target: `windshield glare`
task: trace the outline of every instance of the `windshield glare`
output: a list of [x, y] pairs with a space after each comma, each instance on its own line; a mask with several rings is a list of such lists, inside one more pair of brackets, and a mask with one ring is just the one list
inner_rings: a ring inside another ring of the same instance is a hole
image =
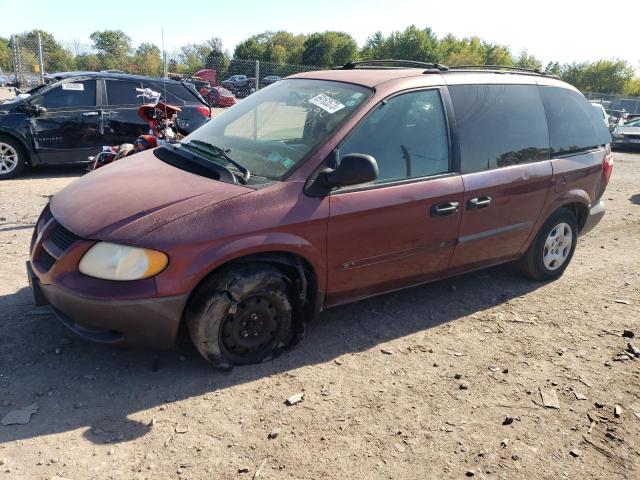
[[[330, 136], [346, 119], [355, 110], [372, 94], [371, 90], [363, 87], [339, 82], [303, 79], [284, 79], [253, 94], [222, 114], [216, 117], [184, 139], [183, 144], [193, 140], [200, 140], [229, 150], [229, 156], [250, 170], [252, 175], [277, 180], [307, 156], [317, 146], [327, 140]], [[221, 158], [214, 161], [225, 163]]]

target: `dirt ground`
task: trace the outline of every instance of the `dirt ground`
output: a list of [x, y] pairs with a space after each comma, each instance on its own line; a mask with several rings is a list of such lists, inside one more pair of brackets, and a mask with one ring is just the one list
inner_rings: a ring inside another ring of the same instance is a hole
[[[188, 344], [159, 356], [159, 372], [152, 371], [153, 352], [112, 349], [86, 342], [70, 335], [47, 308], [34, 308], [25, 272], [29, 241], [36, 217], [49, 198], [83, 173], [79, 170], [46, 169], [0, 184], [0, 416], [31, 405], [34, 412], [28, 424], [0, 426], [0, 478], [19, 479], [373, 479], [478, 478], [532, 479], [545, 478], [640, 478], [640, 361], [619, 356], [628, 346], [622, 330], [640, 331], [640, 154], [617, 153], [612, 181], [605, 194], [608, 212], [598, 228], [580, 240], [573, 262], [560, 280], [545, 285], [526, 280], [507, 265], [326, 311], [308, 328], [307, 337], [297, 348], [264, 365], [237, 368], [226, 374], [212, 370]], [[557, 394], [559, 408], [544, 408], [540, 390]], [[291, 407], [284, 404], [286, 397], [304, 392], [304, 401]]]

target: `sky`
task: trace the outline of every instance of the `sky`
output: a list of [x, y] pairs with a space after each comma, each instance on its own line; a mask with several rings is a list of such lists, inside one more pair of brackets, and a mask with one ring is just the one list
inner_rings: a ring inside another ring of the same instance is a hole
[[[640, 0], [625, 0], [623, 13], [611, 13], [613, 9], [601, 0], [537, 0], [533, 2], [494, 0], [384, 0], [321, 0], [316, 2], [300, 0], [202, 0], [194, 2], [155, 0], [147, 3], [121, 0], [100, 1], [80, 0], [49, 1], [45, 0], [0, 0], [0, 36], [5, 37], [37, 28], [50, 32], [61, 42], [79, 41], [90, 45], [89, 34], [95, 30], [121, 29], [131, 37], [134, 47], [143, 42], [151, 42], [161, 45], [161, 31], [164, 27], [165, 49], [170, 52], [187, 43], [196, 43], [215, 36], [222, 38], [225, 48], [232, 52], [235, 45], [250, 35], [268, 30], [286, 30], [295, 33], [310, 33], [315, 31], [336, 30], [349, 32], [361, 46], [370, 34], [378, 30], [386, 34], [413, 24], [420, 28], [429, 27], [440, 37], [450, 32], [459, 37], [477, 35], [487, 41], [508, 45], [516, 54], [524, 49], [544, 61], [576, 62], [615, 58], [624, 59], [640, 71], [640, 50], [637, 32], [633, 27], [640, 16]], [[629, 28], [623, 27], [627, 19]]]

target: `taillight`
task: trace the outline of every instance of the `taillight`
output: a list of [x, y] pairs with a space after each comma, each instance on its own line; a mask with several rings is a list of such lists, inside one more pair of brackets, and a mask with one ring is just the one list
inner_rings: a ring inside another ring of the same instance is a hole
[[604, 158], [602, 166], [604, 180], [606, 186], [608, 184], [612, 173], [613, 167], [613, 155], [610, 151]]
[[211, 113], [209, 108], [204, 106], [198, 106], [196, 109], [203, 117], [208, 118], [209, 118]]

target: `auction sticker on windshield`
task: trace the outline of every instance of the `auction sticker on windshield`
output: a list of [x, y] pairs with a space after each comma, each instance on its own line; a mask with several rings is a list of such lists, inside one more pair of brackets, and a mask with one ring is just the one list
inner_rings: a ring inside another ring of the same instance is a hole
[[324, 94], [319, 94], [309, 99], [309, 102], [321, 108], [331, 114], [335, 113], [345, 107], [345, 105]]
[[84, 90], [84, 84], [80, 83], [64, 83], [66, 84], [62, 84], [62, 90], [85, 91]]

